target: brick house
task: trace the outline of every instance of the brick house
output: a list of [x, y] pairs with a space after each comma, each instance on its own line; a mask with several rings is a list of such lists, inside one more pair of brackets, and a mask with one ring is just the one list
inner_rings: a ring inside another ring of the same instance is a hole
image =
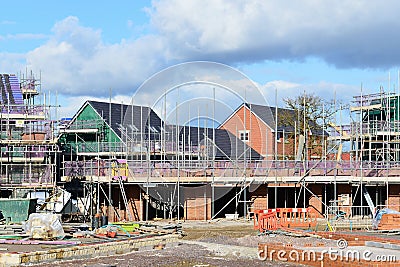
[[[266, 159], [274, 159], [275, 151], [275, 144], [277, 144], [277, 154], [279, 159], [293, 158], [295, 154], [294, 137], [294, 128], [290, 126], [278, 125], [277, 130], [275, 124], [276, 112], [276, 108], [267, 106], [245, 103], [244, 103], [235, 110], [219, 127], [221, 129], [226, 129], [243, 141], [259, 153]], [[278, 108], [278, 115], [284, 112], [291, 114], [293, 114], [293, 110]]]
[[[299, 136], [295, 134], [296, 130], [296, 122], [299, 120], [295, 110], [290, 109], [273, 107], [247, 103], [244, 103], [235, 110], [219, 127], [221, 129], [226, 129], [243, 141], [264, 157], [264, 159], [271, 160], [275, 159], [275, 153], [278, 160], [294, 160], [296, 156], [299, 140]], [[307, 137], [307, 157], [310, 159], [320, 158], [322, 155], [322, 147], [323, 137], [328, 135], [321, 130], [311, 130]], [[277, 117], [277, 126], [275, 123]]]

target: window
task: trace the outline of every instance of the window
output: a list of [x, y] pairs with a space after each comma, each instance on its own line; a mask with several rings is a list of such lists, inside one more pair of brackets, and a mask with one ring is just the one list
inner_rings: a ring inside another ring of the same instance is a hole
[[241, 140], [245, 142], [249, 141], [249, 135], [250, 131], [248, 130], [241, 130], [243, 131], [239, 131], [240, 139]]
[[281, 140], [283, 137], [283, 132], [277, 132], [276, 134], [276, 138], [277, 142], [281, 142]]

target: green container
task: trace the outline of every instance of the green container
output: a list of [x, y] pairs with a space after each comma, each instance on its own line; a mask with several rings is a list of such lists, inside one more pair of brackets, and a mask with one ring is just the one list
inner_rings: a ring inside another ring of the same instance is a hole
[[4, 198], [0, 198], [0, 210], [1, 210], [5, 220], [12, 222], [19, 223], [27, 220], [30, 214], [36, 212], [37, 199], [19, 198], [14, 198], [8, 199]]
[[136, 228], [139, 228], [140, 226], [140, 224], [138, 223], [132, 223], [118, 222], [114, 222], [110, 224], [115, 225], [122, 227], [121, 228], [129, 232], [132, 232], [136, 230]]

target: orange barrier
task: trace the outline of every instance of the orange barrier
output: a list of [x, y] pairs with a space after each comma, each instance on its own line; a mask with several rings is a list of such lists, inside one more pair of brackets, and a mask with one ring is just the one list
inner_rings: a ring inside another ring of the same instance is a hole
[[280, 225], [281, 227], [290, 228], [308, 228], [315, 227], [317, 223], [317, 217], [315, 212], [310, 208], [280, 208], [282, 209], [277, 209], [278, 217], [280, 220]]
[[259, 226], [263, 231], [268, 230], [277, 230], [278, 226], [278, 218], [276, 217], [276, 213], [272, 212], [264, 214], [263, 215], [262, 213], [259, 219]]
[[268, 209], [264, 210], [254, 210], [254, 214], [253, 218], [254, 228], [256, 230], [260, 229], [261, 225], [263, 225], [263, 216], [264, 218], [265, 214], [268, 214], [276, 210], [274, 209]]
[[253, 219], [254, 225], [254, 229], [256, 230], [260, 230], [260, 232], [262, 232], [266, 230], [276, 230], [278, 227], [278, 220], [276, 212], [276, 209], [268, 209], [266, 210], [255, 210]]
[[312, 208], [275, 208], [277, 209], [255, 210], [254, 213], [254, 229], [262, 232], [266, 230], [276, 230], [279, 228], [308, 228], [315, 227], [317, 223], [317, 215]]

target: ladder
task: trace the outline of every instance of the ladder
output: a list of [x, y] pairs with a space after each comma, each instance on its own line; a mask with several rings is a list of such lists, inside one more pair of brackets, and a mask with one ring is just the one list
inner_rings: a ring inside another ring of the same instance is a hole
[[363, 188], [363, 194], [365, 198], [370, 209], [371, 213], [374, 219], [375, 215], [375, 207], [373, 202], [366, 188], [365, 187], [364, 185]]
[[129, 221], [134, 221], [133, 215], [131, 211], [128, 206], [128, 203], [124, 187], [122, 181], [122, 177], [120, 176], [118, 176], [118, 181], [120, 188], [124, 203], [125, 207], [126, 207], [126, 211], [128, 215]]

